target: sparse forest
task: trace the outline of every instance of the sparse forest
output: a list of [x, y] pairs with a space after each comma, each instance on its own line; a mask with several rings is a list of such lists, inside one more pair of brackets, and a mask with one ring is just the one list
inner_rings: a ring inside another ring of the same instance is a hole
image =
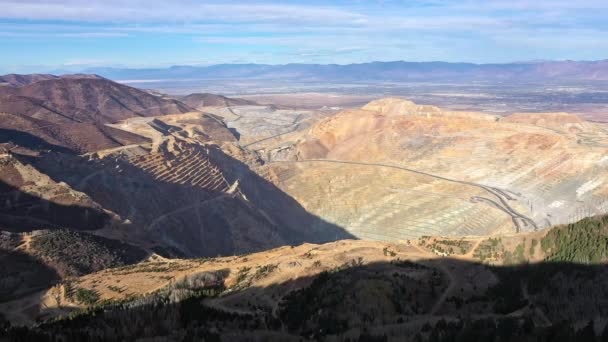
[[49, 260], [59, 270], [66, 276], [76, 276], [91, 273], [103, 269], [136, 263], [147, 257], [147, 253], [140, 248], [113, 240], [87, 233], [63, 230], [37, 232], [32, 238], [31, 247], [40, 258]]

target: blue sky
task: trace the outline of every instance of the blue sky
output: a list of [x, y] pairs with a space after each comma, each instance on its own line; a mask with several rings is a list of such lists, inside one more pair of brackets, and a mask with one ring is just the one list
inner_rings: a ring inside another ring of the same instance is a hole
[[272, 1], [116, 0], [0, 0], [0, 72], [29, 72], [61, 69], [74, 71], [92, 66], [139, 67], [161, 67], [173, 65], [206, 65], [222, 63], [349, 63], [398, 60], [417, 61], [440, 61], [488, 63], [549, 59], [596, 60], [608, 58], [608, 0], [466, 0], [462, 1], [444, 0], [398, 0]]

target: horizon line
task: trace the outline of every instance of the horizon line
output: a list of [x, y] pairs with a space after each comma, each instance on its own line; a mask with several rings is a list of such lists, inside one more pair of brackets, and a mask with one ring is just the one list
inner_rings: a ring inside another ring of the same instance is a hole
[[[74, 68], [74, 65], [52, 66], [41, 66], [41, 69], [45, 69], [48, 71], [32, 72], [25, 73], [16, 71], [12, 72], [7, 72], [0, 75], [18, 75], [41, 74], [66, 75], [71, 74], [86, 73], [86, 70], [93, 69], [127, 69], [134, 70], [157, 69], [164, 69], [192, 67], [204, 68], [218, 66], [231, 66], [244, 65], [271, 66], [275, 67], [279, 66], [302, 65], [331, 66], [349, 66], [354, 65], [399, 63], [418, 64], [428, 64], [432, 63], [451, 64], [462, 64], [479, 66], [494, 65], [533, 64], [556, 63], [593, 63], [608, 62], [608, 57], [604, 59], [590, 60], [556, 59], [539, 59], [519, 61], [478, 63], [474, 62], [458, 61], [433, 60], [423, 61], [397, 60], [385, 61], [375, 60], [367, 62], [345, 63], [309, 63], [297, 62], [272, 64], [268, 63], [242, 62], [236, 62], [232, 63], [228, 62], [211, 64], [179, 64], [148, 66], [118, 66], [106, 65], [88, 66], [84, 65], [79, 69], [75, 69], [66, 73], [60, 73]], [[28, 66], [19, 66], [15, 68], [31, 68]], [[30, 66], [33, 70], [36, 66]]]

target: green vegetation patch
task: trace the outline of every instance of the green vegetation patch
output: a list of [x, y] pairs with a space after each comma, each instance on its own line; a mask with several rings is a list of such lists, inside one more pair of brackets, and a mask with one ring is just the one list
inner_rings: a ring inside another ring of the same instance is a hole
[[504, 247], [502, 243], [502, 238], [489, 238], [489, 239], [482, 241], [474, 252], [473, 257], [478, 259], [482, 261], [491, 260], [498, 260], [501, 255], [502, 255], [504, 251]]
[[541, 241], [541, 248], [546, 255], [545, 259], [548, 261], [563, 262], [572, 262], [588, 264], [593, 264], [602, 262], [607, 260], [608, 252], [608, 215], [600, 218], [587, 218], [571, 224], [556, 227], [550, 230], [547, 234]]
[[530, 256], [534, 256], [536, 248], [538, 244], [538, 240], [534, 239], [532, 239], [531, 242], [531, 244], [529, 252]]
[[87, 305], [92, 305], [96, 304], [99, 300], [100, 297], [98, 292], [94, 290], [81, 288], [76, 288], [73, 295], [75, 300], [80, 303]]
[[253, 282], [264, 278], [274, 272], [279, 266], [275, 264], [268, 264], [261, 266], [257, 266], [254, 272], [250, 272], [252, 269], [249, 267], [243, 267], [239, 268], [236, 277], [235, 284], [229, 289], [234, 290], [239, 290], [247, 288], [251, 286]]
[[440, 253], [444, 253], [449, 255], [458, 254], [462, 255], [467, 253], [472, 247], [472, 242], [463, 240], [464, 239], [456, 240], [452, 240], [444, 239], [442, 240], [435, 240], [433, 244], [432, 243], [430, 247], [440, 252]]
[[396, 256], [396, 252], [395, 252], [391, 250], [387, 247], [384, 247], [383, 250], [383, 255], [386, 256], [394, 257]]
[[521, 264], [526, 262], [527, 260], [524, 254], [524, 243], [522, 243], [517, 245], [513, 252], [508, 251], [504, 251], [502, 256], [503, 256], [504, 265], [505, 264], [509, 265], [514, 264]]
[[390, 263], [361, 265], [358, 260], [354, 259], [338, 269], [323, 272], [313, 279], [309, 286], [288, 293], [280, 303], [279, 317], [291, 332], [314, 339], [323, 340], [325, 336], [339, 334], [362, 325], [366, 326], [401, 323], [407, 319], [429, 312], [435, 300], [447, 285], [444, 275], [436, 269], [406, 260], [394, 260]]

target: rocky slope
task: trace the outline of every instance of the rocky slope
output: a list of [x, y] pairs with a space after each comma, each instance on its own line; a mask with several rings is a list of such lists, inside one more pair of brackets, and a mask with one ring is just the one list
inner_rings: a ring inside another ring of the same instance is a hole
[[608, 190], [604, 159], [608, 148], [608, 136], [605, 125], [586, 121], [567, 113], [519, 114], [503, 117], [479, 113], [445, 111], [438, 107], [418, 105], [402, 99], [384, 99], [372, 102], [360, 109], [346, 110], [319, 122], [306, 131], [298, 132], [254, 146], [269, 163], [259, 170], [312, 212], [347, 229], [357, 237], [392, 240], [430, 235], [481, 235], [502, 232], [531, 231], [557, 223], [572, 222], [585, 216], [605, 213]]
[[195, 257], [239, 254], [306, 242], [324, 242], [353, 237], [336, 226], [309, 214], [293, 199], [251, 170], [249, 166], [261, 163], [257, 155], [240, 147], [235, 132], [227, 127], [221, 117], [196, 111], [184, 113], [189, 107], [165, 96], [149, 94], [99, 78], [78, 76], [44, 79], [32, 76], [20, 79], [27, 84], [20, 87], [3, 86], [0, 104], [16, 112], [0, 114], [0, 229], [7, 239], [2, 241], [0, 268], [0, 296], [2, 301], [18, 298], [69, 278], [111, 267], [136, 263], [153, 255]]
[[236, 98], [231, 98], [219, 95], [212, 94], [206, 93], [195, 93], [179, 98], [180, 101], [192, 108], [198, 109], [202, 109], [205, 107], [219, 106], [224, 107], [237, 106], [254, 105], [258, 105], [253, 101]]
[[29, 232], [37, 229], [65, 227], [74, 230], [95, 230], [101, 228], [110, 222], [110, 215], [97, 203], [86, 194], [75, 190], [65, 183], [58, 182], [35, 168], [30, 164], [10, 156], [2, 156], [0, 160], [0, 200], [2, 204], [0, 211], [0, 226], [2, 230], [14, 232]]
[[266, 142], [271, 140], [275, 141], [288, 134], [306, 129], [319, 120], [333, 114], [333, 111], [323, 110], [311, 110], [293, 109], [286, 107], [280, 107], [269, 105], [249, 104], [251, 105], [238, 105], [205, 107], [204, 111], [221, 117], [226, 124], [235, 134], [239, 139], [242, 146], [252, 149], [259, 143]]
[[[294, 243], [328, 241], [350, 236], [341, 229], [309, 214], [295, 201], [267, 181], [250, 170], [244, 162], [257, 163], [255, 156], [233, 144], [235, 139], [226, 128], [211, 120], [207, 127], [198, 124], [207, 122], [204, 116], [197, 121], [190, 113], [184, 116], [170, 116], [133, 125], [142, 135], [149, 134], [154, 143], [137, 144], [99, 151], [82, 156], [56, 151], [29, 157], [17, 154], [6, 156], [3, 174], [8, 185], [5, 195], [6, 229], [17, 231], [28, 231], [45, 228], [39, 222], [49, 222], [50, 226], [87, 230], [101, 229], [98, 234], [121, 239], [165, 255], [208, 256], [236, 254]], [[74, 211], [74, 215], [52, 215], [69, 210]], [[96, 219], [97, 211], [105, 220]], [[197, 129], [189, 129], [196, 122]]]

